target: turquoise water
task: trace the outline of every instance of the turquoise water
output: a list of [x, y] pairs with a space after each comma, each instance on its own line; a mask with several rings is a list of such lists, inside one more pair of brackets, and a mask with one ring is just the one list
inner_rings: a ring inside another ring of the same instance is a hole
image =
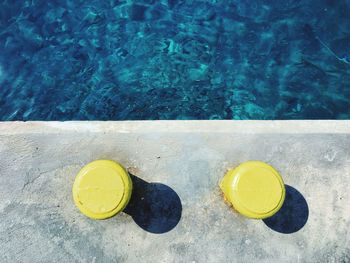
[[111, 0], [102, 1], [84, 0], [45, 1], [41, 0], [22, 1], [0, 0], [0, 120], [92, 120], [175, 119], [350, 119], [350, 0], [271, 1], [241, 0], [224, 1], [166, 0], [123, 1]]

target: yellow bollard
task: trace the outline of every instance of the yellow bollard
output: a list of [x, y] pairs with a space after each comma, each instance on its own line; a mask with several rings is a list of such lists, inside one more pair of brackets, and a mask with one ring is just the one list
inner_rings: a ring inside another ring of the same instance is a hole
[[247, 217], [257, 219], [264, 219], [272, 216], [282, 207], [285, 197], [285, 188], [283, 180], [279, 173], [271, 166], [261, 161], [249, 161], [241, 164], [232, 170], [228, 171], [220, 183], [220, 187], [224, 194], [225, 198], [238, 212]]
[[73, 185], [73, 196], [75, 204], [83, 214], [93, 219], [105, 219], [114, 216], [125, 208], [130, 199], [132, 191], [132, 182], [130, 177], [126, 170], [119, 164], [113, 161], [107, 160], [98, 160], [90, 163], [83, 167], [78, 174]]

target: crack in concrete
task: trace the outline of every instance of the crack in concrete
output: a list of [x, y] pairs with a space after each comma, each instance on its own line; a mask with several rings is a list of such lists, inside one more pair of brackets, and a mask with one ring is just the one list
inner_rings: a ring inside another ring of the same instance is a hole
[[[27, 186], [31, 184], [32, 184], [44, 174], [51, 172], [52, 171], [42, 171], [44, 172], [40, 172], [38, 176], [37, 174], [37, 176], [33, 178], [29, 178], [24, 184], [21, 190], [22, 191], [24, 191]], [[27, 172], [27, 177], [29, 173], [30, 172]]]

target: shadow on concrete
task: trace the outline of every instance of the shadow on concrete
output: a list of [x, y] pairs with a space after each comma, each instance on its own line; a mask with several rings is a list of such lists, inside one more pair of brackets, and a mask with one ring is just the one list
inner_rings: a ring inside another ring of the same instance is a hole
[[288, 234], [296, 232], [300, 230], [306, 223], [308, 219], [309, 212], [308, 205], [305, 199], [301, 193], [294, 188], [288, 185], [285, 185], [286, 189], [286, 197], [283, 205], [281, 209], [273, 216], [269, 218], [262, 220], [266, 225], [273, 230], [281, 233]]
[[143, 229], [149, 232], [159, 234], [167, 232], [173, 229], [177, 225], [181, 218], [182, 210], [182, 206], [180, 198], [172, 188], [160, 183], [149, 183], [135, 176], [130, 174], [133, 184], [133, 190], [131, 198], [127, 206], [124, 210], [124, 212], [131, 216], [135, 222], [137, 224]]

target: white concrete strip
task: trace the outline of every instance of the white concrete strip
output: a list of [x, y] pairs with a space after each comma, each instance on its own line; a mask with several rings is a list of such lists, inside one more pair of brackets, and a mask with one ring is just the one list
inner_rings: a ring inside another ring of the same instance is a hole
[[54, 121], [46, 122], [35, 121], [25, 122], [0, 122], [0, 134], [8, 134], [51, 133], [55, 134], [63, 132], [86, 132], [97, 133], [101, 132], [106, 133], [147, 133], [152, 132], [161, 133], [165, 132], [188, 133], [213, 133], [256, 134], [267, 133], [290, 134], [313, 134], [311, 133], [325, 134], [329, 133], [336, 134], [345, 134], [350, 133], [350, 120], [292, 120], [274, 121], [226, 120], [200, 121], [76, 121], [58, 122]]

